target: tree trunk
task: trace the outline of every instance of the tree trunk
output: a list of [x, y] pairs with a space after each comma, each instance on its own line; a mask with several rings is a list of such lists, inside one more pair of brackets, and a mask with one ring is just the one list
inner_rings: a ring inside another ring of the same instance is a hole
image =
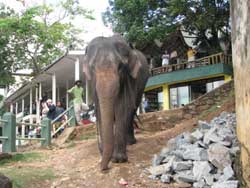
[[231, 7], [232, 29], [232, 46], [233, 58], [234, 74], [236, 103], [237, 125], [237, 135], [241, 145], [241, 157], [242, 169], [243, 177], [246, 183], [246, 187], [250, 188], [250, 140], [249, 136], [250, 130], [250, 0], [231, 0]]

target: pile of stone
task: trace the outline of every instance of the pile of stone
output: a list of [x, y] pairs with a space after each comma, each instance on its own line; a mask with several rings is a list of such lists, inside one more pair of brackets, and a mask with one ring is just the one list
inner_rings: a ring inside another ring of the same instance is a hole
[[158, 179], [164, 183], [170, 183], [174, 182], [183, 183], [189, 183], [190, 187], [199, 188], [237, 188], [239, 183], [236, 179], [233, 167], [234, 159], [239, 151], [240, 150], [236, 135], [236, 114], [223, 112], [220, 116], [213, 119], [210, 123], [199, 121], [197, 129], [193, 133], [186, 132], [168, 141], [167, 145], [159, 154], [154, 156], [151, 167], [147, 169], [150, 173], [149, 177], [155, 180]]

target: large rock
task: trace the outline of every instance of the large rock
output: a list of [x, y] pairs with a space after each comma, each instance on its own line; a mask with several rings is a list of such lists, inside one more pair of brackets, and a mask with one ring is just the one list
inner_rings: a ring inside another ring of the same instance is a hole
[[181, 161], [177, 162], [173, 162], [173, 170], [176, 171], [190, 170], [191, 169], [193, 165], [192, 161]]
[[230, 179], [234, 178], [234, 172], [231, 166], [226, 166], [228, 167], [225, 167], [223, 171], [223, 175], [221, 177], [220, 175], [219, 182], [224, 182], [228, 180], [232, 180]]
[[167, 174], [163, 174], [161, 177], [161, 182], [166, 183], [170, 183], [171, 179], [171, 175]]
[[174, 175], [174, 180], [178, 182], [191, 183], [195, 182], [196, 181], [191, 170], [186, 170], [188, 171], [181, 171]]
[[157, 176], [158, 176], [166, 173], [170, 171], [172, 167], [172, 165], [174, 161], [175, 157], [174, 156], [168, 161], [170, 162], [157, 166], [151, 167], [147, 170], [152, 174], [150, 175]]
[[223, 138], [218, 136], [216, 132], [218, 130], [216, 129], [218, 128], [214, 127], [209, 130], [209, 131], [205, 133], [203, 140], [204, 144], [208, 144], [207, 145], [211, 143], [212, 142], [218, 142], [223, 141]]
[[216, 167], [221, 170], [228, 166], [231, 166], [232, 162], [230, 156], [229, 149], [226, 147], [218, 143], [215, 143], [210, 145], [208, 151], [208, 158], [211, 163]]
[[208, 160], [208, 158], [207, 151], [205, 149], [201, 148], [196, 145], [194, 145], [190, 147], [187, 147], [185, 151], [184, 151], [182, 155], [183, 155], [183, 159], [188, 160], [200, 161], [204, 161]]
[[12, 188], [12, 183], [10, 179], [2, 174], [0, 174], [0, 188]]
[[226, 181], [224, 182], [217, 182], [213, 184], [211, 188], [237, 188], [238, 186], [238, 181]]
[[154, 167], [160, 165], [165, 158], [165, 157], [161, 155], [157, 155], [155, 154], [152, 160], [152, 166]]
[[192, 134], [191, 132], [191, 137], [196, 141], [201, 140], [203, 137], [204, 136], [202, 132], [198, 129], [196, 129]]
[[194, 165], [193, 168], [193, 172], [194, 178], [198, 181], [202, 179], [204, 177], [208, 176], [210, 172], [212, 169], [212, 168], [208, 162], [206, 161], [194, 161], [193, 164]]

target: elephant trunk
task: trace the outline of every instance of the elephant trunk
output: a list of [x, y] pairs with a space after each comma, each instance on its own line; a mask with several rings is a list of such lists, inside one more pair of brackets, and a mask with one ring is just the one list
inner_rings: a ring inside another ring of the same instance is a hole
[[101, 121], [101, 135], [103, 150], [101, 164], [101, 170], [107, 170], [108, 168], [108, 164], [111, 159], [113, 153], [114, 143], [114, 135], [113, 131], [114, 121], [114, 108], [113, 99], [102, 99], [101, 97], [100, 101]]

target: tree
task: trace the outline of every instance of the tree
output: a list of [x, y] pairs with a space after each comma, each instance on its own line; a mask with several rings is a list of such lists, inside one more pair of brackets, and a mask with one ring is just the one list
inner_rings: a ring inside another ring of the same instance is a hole
[[[61, 2], [55, 8], [44, 4], [44, 5], [33, 7], [28, 9], [20, 15], [12, 15], [0, 20], [0, 26], [1, 32], [9, 32], [9, 43], [4, 47], [12, 53], [8, 57], [12, 57], [11, 66], [14, 71], [25, 68], [31, 68], [34, 75], [40, 72], [43, 67], [48, 64], [57, 57], [61, 56], [68, 48], [74, 46], [78, 42], [83, 42], [75, 37], [81, 30], [77, 29], [73, 26], [72, 21], [76, 16], [80, 16], [85, 19], [92, 19], [91, 12], [84, 9], [79, 6], [79, 2], [76, 0], [68, 0]], [[57, 10], [61, 10], [59, 14]]]
[[[11, 37], [9, 30], [6, 28], [9, 28], [9, 24], [11, 23], [11, 20], [7, 18], [14, 15], [14, 11], [10, 9], [5, 7], [4, 5], [0, 5], [0, 79], [0, 86], [3, 86], [9, 83], [13, 83], [14, 79], [12, 77], [10, 73], [11, 72], [11, 68], [13, 61], [14, 61], [12, 56], [11, 55], [12, 51], [11, 50], [8, 46], [9, 45], [9, 41]], [[5, 20], [5, 22], [1, 21], [4, 20]]]
[[248, 188], [250, 187], [250, 181], [249, 177], [250, 171], [250, 144], [249, 140], [250, 122], [250, 117], [249, 115], [250, 107], [249, 103], [250, 99], [250, 84], [249, 86], [250, 79], [249, 75], [250, 71], [250, 50], [249, 46], [250, 36], [250, 30], [249, 26], [250, 22], [250, 4], [248, 0], [232, 0], [231, 2], [232, 34], [232, 44], [233, 48], [232, 52], [233, 58], [234, 76], [236, 105], [237, 131], [237, 136], [240, 144], [241, 150], [240, 155], [241, 163], [242, 167], [238, 169], [240, 169], [243, 177], [245, 181], [245, 185], [241, 186]]
[[212, 53], [218, 50], [220, 41], [218, 37], [218, 32], [222, 33], [226, 41], [230, 40], [229, 13], [229, 0], [159, 0], [109, 0], [109, 6], [103, 16], [104, 22], [107, 24], [112, 24], [113, 30], [124, 35], [128, 41], [134, 43], [139, 49], [143, 46], [153, 42], [156, 39], [162, 40], [168, 34], [181, 27], [186, 31], [197, 36], [195, 43], [204, 49], [209, 53]]

